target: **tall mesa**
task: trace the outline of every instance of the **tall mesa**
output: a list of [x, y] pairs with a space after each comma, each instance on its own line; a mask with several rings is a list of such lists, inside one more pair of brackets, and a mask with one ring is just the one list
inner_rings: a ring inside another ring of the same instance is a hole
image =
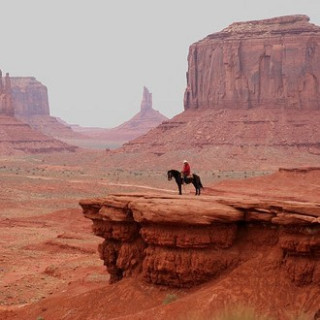
[[233, 23], [228, 27], [217, 33], [212, 34], [190, 46], [188, 58], [187, 87], [185, 91], [184, 104], [184, 109], [225, 108], [237, 108], [246, 109], [258, 107], [284, 109], [303, 109], [320, 110], [319, 82], [320, 78], [320, 27], [310, 23], [307, 15], [292, 15], [263, 20]]

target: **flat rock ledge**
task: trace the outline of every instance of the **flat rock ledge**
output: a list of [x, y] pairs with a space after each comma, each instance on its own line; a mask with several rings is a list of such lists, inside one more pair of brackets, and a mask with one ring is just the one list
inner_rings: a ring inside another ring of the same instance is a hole
[[240, 264], [252, 258], [254, 252], [280, 252], [274, 256], [274, 263], [284, 270], [289, 279], [298, 285], [320, 284], [320, 202], [281, 201], [263, 198], [226, 196], [173, 196], [154, 194], [112, 194], [104, 198], [84, 199], [79, 202], [85, 217], [92, 220], [94, 234], [105, 239], [98, 249], [100, 256], [110, 274], [111, 283], [130, 276], [140, 276], [149, 283], [176, 287], [191, 287], [218, 277], [223, 273], [229, 272]]

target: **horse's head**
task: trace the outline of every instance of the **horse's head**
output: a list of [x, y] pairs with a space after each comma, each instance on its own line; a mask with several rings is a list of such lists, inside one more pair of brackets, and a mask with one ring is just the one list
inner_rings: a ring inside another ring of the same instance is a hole
[[167, 173], [168, 179], [169, 181], [172, 180], [172, 172], [170, 169]]

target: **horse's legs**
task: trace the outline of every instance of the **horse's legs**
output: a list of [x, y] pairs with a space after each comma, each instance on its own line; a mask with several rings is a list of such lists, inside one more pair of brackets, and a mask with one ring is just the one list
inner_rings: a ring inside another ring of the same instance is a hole
[[200, 195], [200, 186], [199, 181], [195, 180], [197, 181], [192, 181], [192, 182], [194, 186], [196, 191], [195, 195]]
[[178, 184], [179, 194], [180, 195], [182, 195], [181, 184]]
[[197, 185], [196, 184], [194, 180], [192, 180], [192, 183], [194, 187], [196, 192], [195, 195], [199, 194], [198, 193]]
[[196, 184], [197, 184], [198, 195], [200, 195], [201, 187], [200, 178], [197, 178]]

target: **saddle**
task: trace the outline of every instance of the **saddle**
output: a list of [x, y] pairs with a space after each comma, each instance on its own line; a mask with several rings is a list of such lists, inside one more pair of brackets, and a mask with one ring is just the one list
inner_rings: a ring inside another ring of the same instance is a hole
[[184, 176], [182, 172], [181, 175], [182, 183], [184, 183], [188, 184], [192, 182], [193, 176], [192, 174], [188, 175], [189, 176]]

